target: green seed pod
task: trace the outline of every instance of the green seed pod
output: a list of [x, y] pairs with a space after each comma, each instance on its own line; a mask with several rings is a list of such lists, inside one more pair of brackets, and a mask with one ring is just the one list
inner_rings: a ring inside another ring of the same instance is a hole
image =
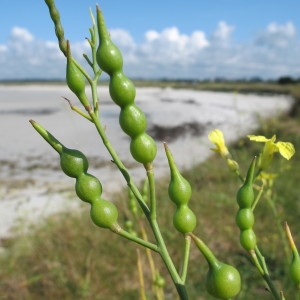
[[133, 157], [136, 161], [140, 163], [145, 164], [153, 162], [157, 152], [157, 149], [155, 141], [148, 134], [144, 133], [135, 137], [131, 140], [130, 147], [130, 151]]
[[242, 208], [251, 208], [252, 205], [255, 197], [254, 195], [253, 186], [253, 181], [254, 175], [256, 158], [255, 160], [254, 158], [248, 170], [248, 172], [244, 183], [239, 189], [236, 196], [238, 205]]
[[120, 70], [118, 70], [118, 71], [112, 74], [110, 79], [109, 88], [110, 95], [112, 99], [118, 106], [123, 107], [126, 105], [131, 104], [134, 102], [136, 91], [135, 87], [132, 81]]
[[64, 31], [60, 20], [60, 16], [59, 12], [56, 7], [55, 4], [54, 0], [45, 0], [45, 2], [47, 5], [48, 6], [50, 15], [55, 27], [55, 33], [58, 39], [59, 45], [60, 50], [64, 53], [65, 57], [67, 54], [67, 43], [64, 37]]
[[88, 107], [89, 106], [89, 102], [85, 93], [85, 77], [76, 65], [73, 58], [72, 58], [69, 45], [69, 42], [67, 42], [67, 55], [66, 76], [66, 81], [69, 88], [78, 98], [84, 107]]
[[253, 230], [251, 229], [247, 229], [240, 232], [240, 243], [244, 249], [248, 251], [253, 250], [256, 246], [257, 242], [256, 240], [256, 236]]
[[230, 299], [236, 296], [240, 292], [241, 288], [241, 278], [239, 273], [237, 269], [232, 266], [223, 263], [218, 261], [211, 264], [209, 264], [209, 271], [207, 275], [206, 282], [206, 287], [208, 292], [213, 296], [219, 299]]
[[299, 290], [300, 286], [300, 260], [299, 253], [290, 229], [287, 222], [285, 224], [285, 227], [288, 239], [292, 252], [292, 260], [289, 266], [289, 273], [290, 277], [294, 283], [295, 283]]
[[237, 202], [240, 208], [251, 208], [251, 206], [255, 198], [254, 193], [252, 186], [248, 185], [244, 185], [238, 190], [237, 197]]
[[289, 267], [289, 273], [290, 277], [294, 283], [298, 286], [300, 286], [300, 260], [299, 256], [295, 257], [294, 257]]
[[92, 221], [98, 226], [102, 228], [112, 228], [116, 223], [118, 216], [118, 212], [117, 208], [113, 203], [106, 200], [101, 199], [97, 199], [97, 200], [93, 202], [91, 207], [90, 214]]
[[104, 18], [100, 9], [97, 6], [97, 21], [99, 37], [99, 45], [96, 54], [96, 59], [99, 66], [103, 71], [110, 75], [117, 71], [121, 70], [123, 66], [123, 61], [121, 52], [118, 48], [111, 40], [105, 24]]
[[63, 146], [63, 150], [60, 156], [60, 164], [62, 169], [64, 173], [70, 177], [76, 178], [82, 174], [82, 173], [86, 173], [88, 169], [88, 161], [85, 155], [81, 152], [77, 150], [64, 147]]
[[169, 185], [168, 189], [168, 193], [171, 200], [178, 206], [182, 205], [186, 205], [190, 199], [192, 194], [192, 189], [189, 182], [181, 175], [176, 165], [171, 152], [168, 147], [166, 143], [164, 143], [165, 150], [167, 157], [170, 169], [171, 176]]
[[206, 280], [206, 287], [208, 292], [215, 297], [221, 299], [230, 299], [236, 296], [240, 292], [241, 286], [241, 278], [238, 270], [233, 267], [218, 260], [213, 253], [205, 243], [195, 235], [191, 233], [190, 235], [194, 242], [205, 258], [209, 266], [209, 269]]
[[83, 201], [87, 202], [92, 203], [98, 199], [100, 198], [102, 191], [102, 186], [99, 180], [94, 176], [87, 173], [88, 174], [81, 174], [76, 180], [75, 190], [78, 197]]
[[236, 223], [237, 225], [240, 229], [241, 230], [251, 229], [253, 227], [255, 220], [254, 214], [251, 208], [243, 208], [238, 211], [236, 217]]
[[178, 206], [173, 217], [173, 223], [175, 228], [180, 232], [184, 234], [187, 233], [192, 232], [195, 228], [197, 223], [197, 219], [195, 215], [191, 209], [186, 205], [181, 205], [179, 206]]
[[59, 141], [49, 132], [42, 126], [38, 123], [33, 120], [30, 120], [31, 125], [32, 125], [37, 132], [43, 137], [45, 141], [49, 143], [51, 147], [61, 155], [62, 152], [64, 147], [62, 143]]
[[160, 275], [161, 274], [157, 274], [154, 282], [155, 285], [160, 288], [164, 288], [166, 284], [166, 282], [165, 278]]
[[119, 117], [119, 122], [121, 127], [124, 132], [132, 138], [136, 136], [145, 132], [147, 124], [146, 115], [142, 112], [140, 108], [133, 104], [132, 105], [128, 105], [121, 109]]
[[180, 205], [187, 204], [189, 201], [192, 193], [192, 189], [188, 181], [178, 172], [177, 174], [173, 174], [173, 177], [171, 174], [171, 180], [168, 189], [168, 193], [170, 198], [176, 205]]

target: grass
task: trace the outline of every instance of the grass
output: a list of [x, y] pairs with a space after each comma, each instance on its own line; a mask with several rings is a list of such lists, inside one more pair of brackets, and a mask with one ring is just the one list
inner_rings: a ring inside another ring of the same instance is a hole
[[[139, 247], [105, 230], [99, 229], [91, 223], [87, 208], [81, 211], [71, 212], [51, 216], [41, 225], [32, 229], [29, 234], [1, 241], [1, 245], [6, 251], [0, 257], [0, 299], [22, 299], [26, 300], [45, 299], [88, 299], [99, 300], [140, 299], [136, 258], [136, 248], [141, 249], [147, 291], [151, 300], [150, 274], [144, 251]], [[214, 251], [219, 259], [236, 266], [242, 275], [243, 283], [242, 291], [236, 299], [245, 300], [256, 299], [272, 299], [256, 270], [252, 267], [247, 254], [239, 247], [237, 230], [234, 219], [237, 209], [235, 194], [240, 182], [228, 169], [224, 161], [216, 155], [183, 174], [190, 181], [194, 191], [191, 201], [191, 207], [198, 217], [198, 224], [195, 231]], [[266, 121], [262, 124], [259, 134], [271, 137], [275, 132], [280, 140], [293, 142], [298, 151], [291, 161], [287, 163], [282, 158], [274, 159], [273, 171], [282, 170], [282, 175], [278, 178], [274, 187], [274, 194], [281, 225], [287, 219], [296, 241], [300, 242], [299, 218], [300, 206], [298, 185], [300, 178], [299, 166], [300, 162], [300, 117], [297, 111], [292, 115]], [[296, 289], [288, 279], [285, 261], [284, 244], [277, 230], [277, 223], [266, 199], [262, 199], [256, 209], [255, 231], [261, 248], [270, 268], [271, 275], [279, 289], [284, 289], [286, 299], [295, 299]], [[162, 227], [171, 254], [179, 267], [182, 256], [183, 238], [172, 227], [172, 217], [174, 208], [170, 203], [166, 191], [168, 179], [157, 182], [158, 220]], [[190, 299], [213, 299], [205, 291], [204, 284], [207, 266], [198, 250], [192, 247], [187, 283]], [[252, 158], [260, 149], [260, 143], [251, 143], [245, 139], [231, 146], [230, 150], [234, 157], [240, 164], [243, 175]], [[165, 290], [166, 299], [175, 299], [175, 290], [166, 273], [165, 269], [157, 255], [153, 254], [154, 261], [167, 282]], [[120, 224], [128, 218], [128, 214], [126, 193], [115, 195], [116, 203], [120, 211]]]

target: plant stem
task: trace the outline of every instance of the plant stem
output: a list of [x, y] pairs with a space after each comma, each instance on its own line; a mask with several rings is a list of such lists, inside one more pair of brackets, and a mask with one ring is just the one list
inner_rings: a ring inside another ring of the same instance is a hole
[[191, 241], [191, 237], [189, 235], [185, 235], [185, 243], [184, 258], [183, 262], [181, 278], [184, 283], [186, 280], [188, 265], [190, 250]]
[[157, 216], [156, 215], [156, 204], [155, 185], [155, 181], [153, 167], [153, 163], [150, 163], [145, 166], [147, 172], [147, 176], [149, 185], [150, 203], [150, 218], [153, 220], [155, 220]]
[[278, 213], [278, 211], [274, 203], [275, 200], [274, 197], [268, 195], [272, 195], [270, 190], [269, 189], [270, 193], [266, 193], [266, 195], [267, 201], [272, 212], [273, 213], [277, 228], [280, 235], [280, 237], [284, 247], [285, 257], [286, 257], [286, 261], [288, 264], [289, 251], [288, 242], [287, 244], [285, 233], [282, 227], [280, 217]]
[[254, 200], [254, 201], [251, 206], [252, 211], [254, 211], [255, 208], [258, 203], [258, 201], [259, 201], [264, 190], [264, 186], [262, 183], [262, 185], [258, 187], [259, 191], [255, 199]]
[[137, 266], [139, 275], [140, 287], [141, 300], [147, 300], [146, 294], [145, 293], [145, 289], [144, 278], [142, 268], [142, 263], [140, 255], [140, 252], [138, 248], [137, 251]]
[[187, 300], [189, 299], [187, 293], [186, 288], [183, 281], [180, 277], [169, 254], [162, 236], [158, 225], [156, 219], [154, 220], [150, 219], [150, 223], [157, 242], [158, 244], [159, 249], [159, 253], [163, 260], [174, 283], [181, 300]]
[[[163, 260], [174, 283], [181, 300], [188, 300], [186, 288], [177, 271], [171, 258], [169, 254], [163, 238], [156, 220], [150, 217], [151, 213], [142, 196], [135, 184], [132, 180], [130, 175], [115, 151], [111, 145], [99, 120], [96, 116], [92, 109], [88, 111], [93, 121], [105, 147], [106, 147], [111, 156], [113, 161], [121, 172], [125, 179], [129, 187], [134, 194], [142, 209], [150, 224], [157, 242], [158, 247], [158, 251]], [[122, 231], [123, 235], [125, 233]]]
[[265, 259], [259, 250], [260, 249], [256, 246], [254, 250], [256, 252], [250, 253], [251, 255], [252, 253], [251, 257], [253, 258], [253, 253], [256, 255], [260, 263], [259, 263], [261, 268], [258, 268], [258, 271], [259, 269], [261, 275], [267, 284], [269, 288], [271, 293], [274, 297], [276, 300], [280, 300], [281, 298], [272, 281], [269, 275], [269, 270], [268, 272], [267, 266], [265, 262]]
[[116, 228], [112, 229], [112, 231], [125, 238], [143, 246], [152, 250], [156, 252], [159, 252], [158, 246], [148, 241], [142, 239], [131, 234], [125, 230], [119, 227], [120, 228], [114, 229]]
[[102, 140], [103, 144], [106, 148], [110, 154], [112, 158], [112, 160], [116, 165], [122, 174], [127, 183], [127, 184], [132, 191], [140, 205], [143, 211], [147, 217], [150, 215], [150, 210], [144, 200], [140, 192], [135, 184], [132, 180], [130, 175], [128, 171], [120, 159], [107, 137], [103, 127], [102, 126], [99, 120], [92, 109], [90, 107], [89, 113], [96, 128]]

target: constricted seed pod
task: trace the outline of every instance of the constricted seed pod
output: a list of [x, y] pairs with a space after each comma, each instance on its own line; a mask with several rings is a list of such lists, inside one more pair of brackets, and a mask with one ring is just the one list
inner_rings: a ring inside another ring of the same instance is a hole
[[82, 173], [78, 178], [76, 178], [75, 190], [77, 195], [81, 200], [85, 202], [92, 203], [98, 199], [100, 198], [102, 191], [102, 186], [100, 182], [96, 177], [92, 175], [87, 173], [86, 174]]
[[232, 266], [224, 263], [220, 261], [216, 258], [214, 254], [204, 242], [193, 234], [189, 234], [205, 258], [209, 266], [209, 270], [207, 274], [206, 281], [206, 288], [209, 293], [213, 296], [219, 299], [224, 299], [228, 300], [233, 298], [240, 292], [241, 288], [241, 279], [240, 274], [238, 270]]
[[69, 88], [78, 98], [84, 107], [88, 107], [89, 106], [89, 102], [85, 93], [85, 78], [84, 76], [75, 63], [70, 50], [69, 42], [67, 42], [67, 55], [66, 76], [66, 81]]
[[255, 197], [253, 189], [253, 181], [254, 175], [256, 158], [255, 160], [254, 158], [248, 170], [246, 178], [244, 183], [239, 189], [236, 196], [237, 200], [237, 202], [240, 208], [251, 208], [252, 205]]
[[156, 144], [152, 137], [145, 133], [143, 133], [131, 139], [130, 147], [130, 151], [133, 157], [136, 161], [140, 163], [145, 164], [153, 162], [157, 152], [157, 149]]
[[193, 211], [186, 205], [181, 205], [179, 206], [178, 206], [173, 217], [173, 223], [175, 228], [180, 232], [184, 234], [191, 232], [195, 229], [197, 223], [197, 219]]
[[98, 199], [92, 203], [90, 214], [92, 221], [98, 226], [102, 228], [111, 228], [117, 223], [118, 213], [117, 207], [111, 202], [108, 201], [103, 199]]
[[206, 282], [206, 287], [208, 292], [213, 296], [217, 298], [226, 300], [231, 299], [239, 293], [241, 289], [241, 278], [239, 273], [237, 269], [230, 265], [223, 263], [219, 261], [215, 261], [215, 262], [209, 265], [209, 271], [207, 275]]
[[166, 143], [164, 143], [165, 150], [169, 164], [171, 177], [168, 189], [168, 193], [170, 198], [177, 206], [184, 205], [188, 203], [191, 197], [192, 193], [192, 189], [190, 183], [182, 176], [177, 167], [174, 160], [171, 152], [168, 147]]
[[130, 105], [127, 105], [121, 109], [119, 117], [119, 123], [123, 131], [132, 138], [136, 137], [136, 136], [145, 132], [147, 126], [147, 122], [145, 114], [143, 113], [141, 109], [134, 104]]
[[236, 219], [236, 223], [237, 225], [240, 229], [241, 230], [251, 229], [253, 227], [255, 220], [254, 214], [251, 208], [242, 208], [237, 212]]
[[96, 59], [99, 66], [103, 71], [110, 75], [117, 71], [121, 70], [123, 66], [123, 60], [121, 52], [118, 48], [111, 40], [105, 24], [104, 18], [101, 11], [99, 7], [97, 7], [97, 21], [99, 37], [99, 45], [96, 54]]
[[240, 243], [244, 249], [248, 251], [252, 250], [256, 247], [257, 243], [255, 232], [251, 229], [245, 229], [247, 230], [242, 230], [240, 233]]
[[124, 74], [122, 70], [118, 70], [112, 74], [110, 78], [109, 89], [110, 95], [112, 99], [118, 106], [123, 107], [126, 105], [131, 104], [134, 102], [136, 91], [135, 87], [132, 81]]
[[67, 176], [75, 178], [79, 177], [82, 173], [86, 173], [88, 169], [88, 161], [85, 155], [81, 152], [79, 150], [71, 149], [64, 147], [60, 155], [60, 164], [63, 171]]
[[289, 273], [290, 277], [295, 284], [299, 287], [300, 285], [300, 260], [299, 255], [298, 257], [294, 257], [289, 267]]

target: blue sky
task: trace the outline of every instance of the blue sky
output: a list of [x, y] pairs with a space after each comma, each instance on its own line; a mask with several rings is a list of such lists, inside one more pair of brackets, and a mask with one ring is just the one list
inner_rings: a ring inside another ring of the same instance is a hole
[[[104, 13], [113, 40], [122, 50], [125, 63], [125, 70], [131, 77], [157, 78], [161, 77], [204, 78], [225, 77], [229, 78], [252, 77], [273, 78], [286, 75], [300, 77], [300, 39], [299, 35], [300, 25], [300, 0], [279, 0], [258, 0], [244, 1], [240, 0], [178, 1], [123, 1], [103, 0], [98, 2]], [[57, 49], [53, 26], [48, 14], [47, 8], [43, 0], [0, 1], [0, 79], [47, 78], [63, 78], [65, 61]], [[90, 25], [89, 8], [94, 10], [96, 2], [89, 0], [78, 0], [74, 1], [56, 0], [64, 27], [66, 38], [71, 41], [74, 56], [81, 62], [81, 52], [89, 52], [84, 38], [89, 35], [88, 29]]]

